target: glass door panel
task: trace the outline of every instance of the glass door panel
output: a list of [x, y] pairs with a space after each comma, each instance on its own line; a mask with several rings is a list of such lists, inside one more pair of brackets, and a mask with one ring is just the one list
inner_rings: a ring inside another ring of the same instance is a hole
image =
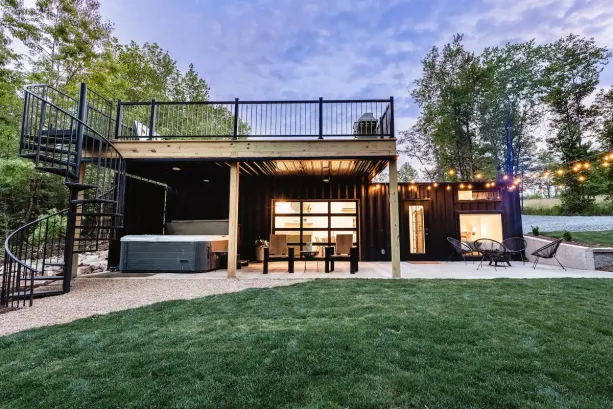
[[425, 233], [424, 210], [424, 205], [410, 205], [409, 208], [410, 250], [410, 254], [425, 254]]

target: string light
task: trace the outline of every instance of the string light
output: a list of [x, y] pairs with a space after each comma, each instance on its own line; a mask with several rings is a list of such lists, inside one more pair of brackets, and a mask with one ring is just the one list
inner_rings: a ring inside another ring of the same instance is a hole
[[454, 176], [456, 172], [455, 171], [454, 169], [450, 169], [448, 172], [448, 173], [450, 176]]
[[479, 172], [480, 173], [476, 173], [475, 175], [475, 179], [477, 180], [480, 180], [483, 176], [483, 174]]
[[431, 190], [431, 186], [429, 186], [428, 185], [427, 190]]
[[508, 180], [509, 179], [508, 175], [505, 174], [503, 177], [503, 180]]
[[579, 182], [585, 182], [586, 178], [585, 176], [581, 175], [578, 178]]
[[472, 184], [469, 184], [468, 187], [468, 189], [472, 189], [473, 185], [472, 187]]
[[581, 165], [577, 164], [575, 165], [574, 165], [572, 169], [574, 172], [578, 172], [581, 168]]
[[465, 185], [463, 184], [461, 184], [459, 185], [460, 189], [464, 189], [465, 187]]
[[451, 186], [449, 185], [447, 185], [446, 188], [446, 190], [451, 190]]
[[563, 175], [565, 173], [563, 169], [559, 169], [555, 172], [560, 176]]
[[585, 169], [589, 169], [591, 166], [592, 165], [588, 162], [585, 162], [583, 165], [583, 166]]
[[436, 182], [434, 182], [433, 184], [433, 188], [434, 186], [435, 188], [439, 186], [440, 185]]

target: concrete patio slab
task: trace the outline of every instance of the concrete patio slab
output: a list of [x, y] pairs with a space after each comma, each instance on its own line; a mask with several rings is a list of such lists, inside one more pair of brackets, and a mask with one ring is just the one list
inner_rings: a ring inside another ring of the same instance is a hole
[[[520, 279], [541, 278], [613, 278], [613, 273], [603, 271], [571, 269], [563, 270], [557, 266], [539, 265], [534, 270], [530, 263], [513, 262], [511, 267], [496, 267], [485, 265], [477, 271], [478, 265], [477, 261], [466, 264], [462, 262], [441, 262], [419, 263], [401, 262], [401, 277], [407, 279], [485, 279], [508, 278]], [[329, 273], [323, 273], [323, 264], [309, 261], [304, 272], [304, 262], [296, 262], [294, 274], [287, 273], [287, 265], [283, 263], [270, 263], [269, 268], [269, 274], [262, 274], [262, 265], [254, 263], [237, 271], [237, 279], [293, 279], [344, 278], [392, 279], [391, 262], [360, 262], [359, 267], [359, 272], [353, 275], [349, 273], [349, 263], [337, 263], [335, 272]], [[145, 279], [149, 280], [174, 278], [187, 279], [223, 279], [227, 277], [227, 270], [218, 270], [213, 272], [203, 273], [178, 273], [130, 274], [126, 275], [118, 272], [111, 273], [107, 272], [89, 275], [82, 277], [87, 279], [102, 278], [133, 279]]]

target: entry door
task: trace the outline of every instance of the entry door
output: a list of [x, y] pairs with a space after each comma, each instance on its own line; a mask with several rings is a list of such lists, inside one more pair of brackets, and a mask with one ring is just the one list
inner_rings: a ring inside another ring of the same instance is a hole
[[402, 243], [403, 248], [401, 252], [404, 260], [423, 260], [427, 259], [427, 254], [429, 250], [429, 241], [428, 222], [428, 214], [429, 202], [421, 201], [405, 201], [403, 207], [403, 219], [401, 237], [403, 238]]

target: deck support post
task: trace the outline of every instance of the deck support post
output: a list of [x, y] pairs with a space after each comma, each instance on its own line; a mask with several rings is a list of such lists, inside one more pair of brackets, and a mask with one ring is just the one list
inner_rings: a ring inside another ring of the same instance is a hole
[[236, 277], [238, 248], [238, 217], [239, 195], [239, 178], [240, 162], [235, 162], [230, 164], [230, 182], [229, 205], [229, 215], [228, 260], [227, 270], [228, 278]]
[[392, 276], [395, 278], [401, 278], [400, 255], [400, 243], [399, 220], [399, 209], [398, 186], [398, 182], [397, 159], [395, 158], [389, 161], [389, 186], [390, 224], [391, 246], [392, 272]]

